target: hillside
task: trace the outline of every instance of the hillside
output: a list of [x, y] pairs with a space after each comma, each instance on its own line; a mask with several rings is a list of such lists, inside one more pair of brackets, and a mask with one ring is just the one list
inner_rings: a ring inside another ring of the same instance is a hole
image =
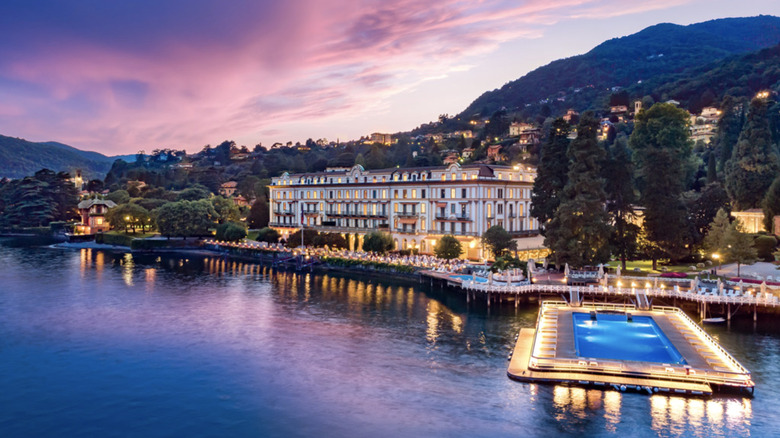
[[110, 157], [94, 152], [82, 151], [64, 144], [52, 142], [37, 143], [18, 138], [4, 136], [0, 135], [0, 177], [19, 178], [30, 175], [43, 168], [59, 171], [72, 171], [76, 169], [81, 169], [86, 179], [103, 178], [110, 168], [116, 157]]
[[725, 94], [737, 97], [753, 97], [759, 90], [780, 90], [780, 44], [746, 55], [733, 56], [701, 67], [692, 68], [680, 74], [664, 75], [629, 88], [631, 95], [651, 95], [657, 99], [670, 98], [680, 101], [682, 106], [696, 113], [701, 107], [719, 102]]
[[780, 18], [772, 16], [757, 17], [720, 19], [684, 26], [666, 23], [649, 27], [635, 34], [606, 41], [585, 54], [555, 61], [495, 90], [484, 93], [463, 111], [462, 116], [470, 117], [476, 114], [486, 116], [503, 107], [511, 111], [547, 103], [555, 110], [560, 111], [565, 108], [586, 109], [604, 101], [612, 87], [624, 88], [662, 76], [680, 73], [688, 69], [708, 65], [715, 61], [732, 55], [754, 52], [780, 43]]

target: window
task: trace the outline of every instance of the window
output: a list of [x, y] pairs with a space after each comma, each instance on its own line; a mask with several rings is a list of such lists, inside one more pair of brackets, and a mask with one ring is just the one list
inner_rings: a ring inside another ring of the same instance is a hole
[[441, 194], [440, 198], [444, 199], [446, 197], [445, 190], [446, 189], [441, 189]]
[[497, 189], [497, 197], [500, 199], [504, 198], [503, 197], [503, 189]]
[[412, 199], [417, 199], [417, 191], [418, 190], [414, 189], [412, 191]]
[[452, 198], [452, 199], [456, 198], [456, 189], [452, 188], [450, 190], [450, 198]]
[[373, 190], [372, 195], [373, 199], [377, 199], [377, 190]]
[[407, 199], [407, 190], [405, 189], [403, 190], [402, 191], [402, 195], [403, 199]]
[[420, 204], [421, 208], [421, 213], [426, 213], [426, 203], [422, 203]]
[[426, 191], [427, 190], [423, 189], [421, 191], [421, 198], [424, 199], [426, 198]]
[[487, 204], [486, 207], [487, 216], [490, 217], [492, 216], [492, 204]]
[[382, 191], [382, 198], [385, 199], [387, 198], [387, 191], [388, 190], [384, 189]]
[[498, 204], [497, 207], [497, 213], [499, 214], [503, 214], [503, 204]]
[[466, 188], [462, 188], [461, 191], [461, 198], [467, 198], [467, 190]]
[[485, 197], [490, 198], [492, 197], [492, 189], [487, 189], [487, 196]]
[[394, 198], [397, 199], [398, 199], [398, 190], [394, 190], [393, 192], [394, 194]]
[[451, 213], [454, 214], [456, 213], [456, 204], [452, 203], [454, 204], [451, 204]]

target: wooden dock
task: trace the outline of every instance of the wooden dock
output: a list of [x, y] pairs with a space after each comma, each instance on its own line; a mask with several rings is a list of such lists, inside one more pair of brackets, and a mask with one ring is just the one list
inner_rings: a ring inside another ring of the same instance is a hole
[[[510, 378], [521, 381], [566, 384], [639, 391], [648, 393], [663, 392], [702, 395], [710, 394], [715, 390], [753, 390], [754, 384], [749, 371], [745, 368], [678, 308], [660, 307], [653, 310], [638, 310], [631, 305], [585, 303], [579, 306], [572, 306], [562, 301], [547, 301], [541, 304], [536, 329], [522, 329], [515, 344], [507, 372]], [[650, 317], [685, 360], [681, 363], [666, 363], [581, 357], [576, 353], [572, 320], [573, 313], [622, 313]]]
[[520, 333], [511, 358], [507, 373], [511, 379], [524, 382], [551, 383], [599, 387], [607, 389], [644, 391], [649, 393], [654, 392], [682, 393], [696, 395], [711, 395], [713, 391], [711, 386], [707, 384], [691, 382], [679, 382], [656, 379], [650, 379], [610, 374], [584, 373], [586, 372], [537, 371], [529, 368], [530, 355], [533, 344], [535, 329], [521, 329]]

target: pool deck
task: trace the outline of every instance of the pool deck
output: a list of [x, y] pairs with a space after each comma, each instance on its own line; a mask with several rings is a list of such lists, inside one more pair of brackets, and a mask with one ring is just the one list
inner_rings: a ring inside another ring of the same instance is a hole
[[[716, 389], [753, 389], [754, 385], [749, 372], [678, 308], [659, 308], [648, 311], [639, 311], [632, 306], [608, 304], [586, 304], [575, 308], [562, 301], [546, 301], [541, 306], [536, 329], [521, 329], [507, 371], [509, 377], [518, 381], [557, 383], [612, 388], [623, 390], [629, 389], [648, 392], [665, 392], [709, 395]], [[579, 357], [576, 356], [572, 316], [572, 312], [592, 312], [623, 312], [639, 315], [651, 316], [659, 327], [685, 360], [686, 364], [673, 364]]]

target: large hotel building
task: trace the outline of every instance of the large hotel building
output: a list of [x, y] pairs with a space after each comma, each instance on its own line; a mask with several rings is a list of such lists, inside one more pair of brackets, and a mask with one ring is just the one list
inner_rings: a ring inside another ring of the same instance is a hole
[[461, 241], [465, 250], [463, 257], [480, 260], [487, 256], [480, 242], [481, 234], [494, 225], [501, 225], [516, 238], [523, 256], [535, 256], [543, 249], [537, 221], [529, 216], [530, 194], [535, 176], [535, 169], [527, 167], [478, 164], [460, 166], [458, 163], [440, 167], [398, 168], [365, 170], [359, 164], [351, 168], [331, 169], [319, 173], [287, 174], [273, 178], [270, 187], [270, 226], [280, 232], [285, 239], [302, 226], [323, 232], [338, 232], [346, 236], [352, 247], [360, 247], [364, 235], [373, 231], [384, 231], [392, 235], [396, 249], [415, 249], [424, 254], [431, 254], [438, 239], [449, 233]]

